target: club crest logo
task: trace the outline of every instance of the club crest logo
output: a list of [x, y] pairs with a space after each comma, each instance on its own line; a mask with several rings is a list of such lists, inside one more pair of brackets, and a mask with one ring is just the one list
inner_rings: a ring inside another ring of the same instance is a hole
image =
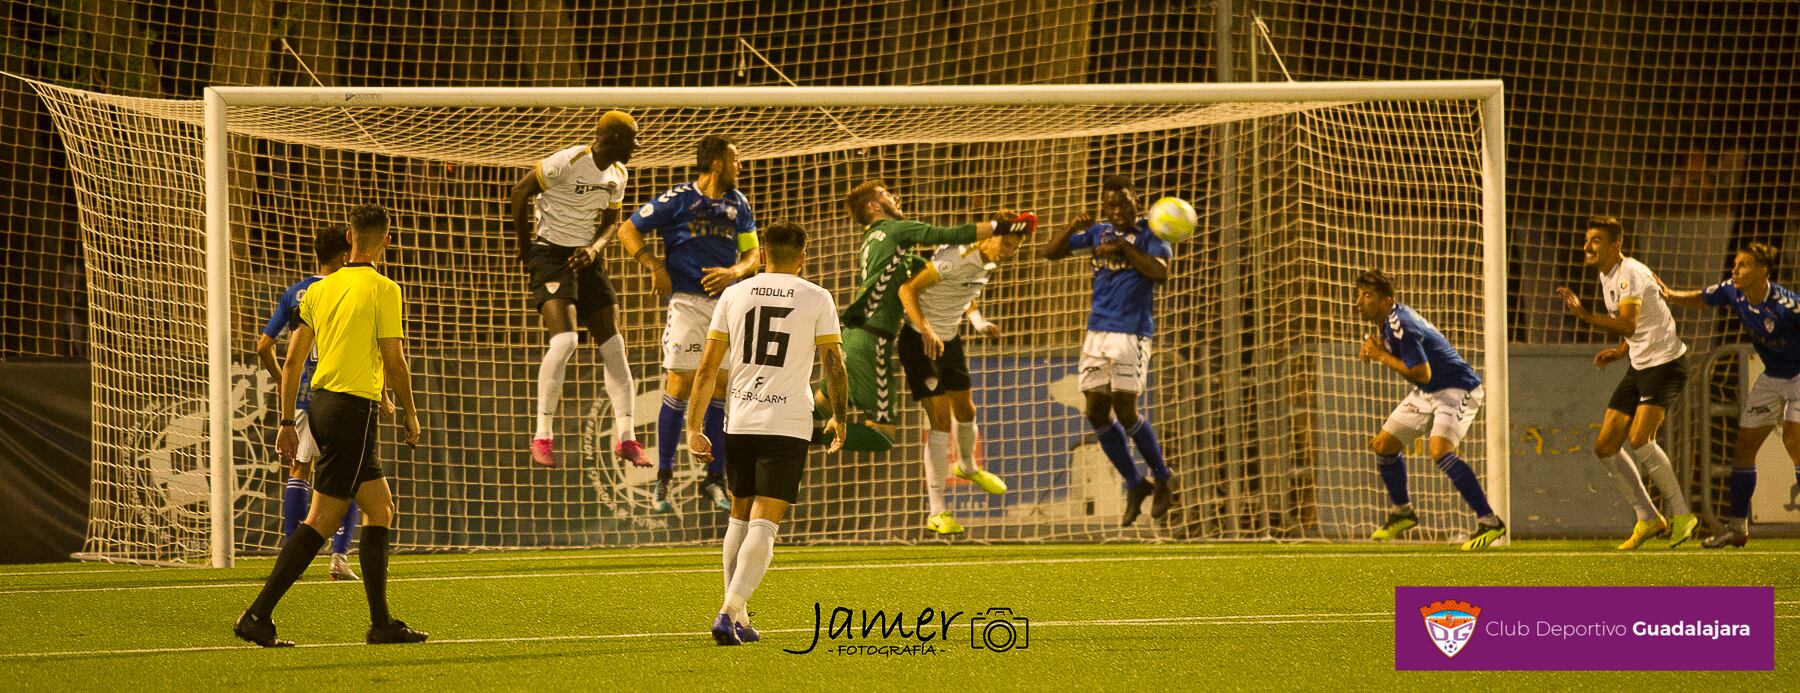
[[1472, 638], [1481, 608], [1465, 601], [1434, 601], [1430, 605], [1420, 608], [1428, 633], [1436, 646], [1446, 657], [1453, 658], [1465, 648]]

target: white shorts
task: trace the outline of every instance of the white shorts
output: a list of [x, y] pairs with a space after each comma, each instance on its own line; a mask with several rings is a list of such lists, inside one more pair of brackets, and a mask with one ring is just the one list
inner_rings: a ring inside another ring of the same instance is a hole
[[1416, 389], [1404, 399], [1383, 424], [1382, 429], [1400, 440], [1403, 445], [1409, 444], [1419, 436], [1428, 432], [1433, 437], [1445, 438], [1453, 445], [1459, 444], [1470, 428], [1485, 397], [1483, 386], [1477, 386], [1474, 390], [1446, 389], [1428, 394]]
[[663, 339], [663, 360], [661, 365], [665, 370], [691, 372], [698, 369], [702, 361], [702, 356], [717, 300], [713, 298], [689, 293], [675, 293], [670, 299]]
[[1740, 428], [1759, 428], [1773, 426], [1782, 421], [1800, 423], [1800, 377], [1785, 379], [1774, 378], [1764, 373], [1755, 381], [1743, 403], [1739, 424]]
[[319, 449], [310, 429], [310, 418], [307, 410], [296, 410], [294, 420], [299, 437], [299, 441], [296, 459], [300, 464], [309, 464], [316, 461], [320, 455]]
[[1151, 357], [1151, 338], [1125, 333], [1090, 331], [1084, 336], [1079, 363], [1079, 389], [1084, 392], [1110, 389], [1121, 392], [1141, 393], [1145, 389], [1148, 365]]

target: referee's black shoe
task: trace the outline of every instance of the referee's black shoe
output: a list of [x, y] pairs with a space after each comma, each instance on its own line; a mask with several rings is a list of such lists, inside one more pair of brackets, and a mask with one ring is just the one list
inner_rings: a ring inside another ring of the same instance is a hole
[[1149, 479], [1141, 479], [1138, 484], [1128, 490], [1125, 509], [1120, 526], [1130, 526], [1135, 523], [1142, 511], [1143, 502], [1152, 495], [1155, 487]]
[[372, 625], [368, 631], [366, 639], [367, 644], [399, 644], [420, 643], [426, 641], [428, 633], [414, 630], [398, 619], [394, 619], [383, 625]]
[[270, 619], [257, 617], [247, 610], [237, 621], [234, 627], [234, 634], [241, 639], [258, 645], [265, 648], [290, 647], [296, 646], [293, 641], [276, 638], [276, 627]]

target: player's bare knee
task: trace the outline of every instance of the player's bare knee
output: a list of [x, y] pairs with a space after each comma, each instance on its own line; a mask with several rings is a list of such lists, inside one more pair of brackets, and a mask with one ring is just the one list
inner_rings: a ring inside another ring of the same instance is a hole
[[969, 391], [952, 392], [950, 398], [952, 406], [952, 412], [955, 419], [962, 422], [972, 422], [975, 418], [975, 410]]
[[923, 399], [920, 403], [926, 414], [928, 426], [933, 431], [947, 432], [951, 430], [953, 422], [952, 406], [943, 395]]
[[1655, 442], [1654, 431], [1645, 430], [1641, 431], [1634, 430], [1628, 436], [1626, 441], [1633, 450], [1640, 449], [1654, 442]]
[[1138, 419], [1135, 409], [1136, 398], [1138, 393], [1132, 392], [1115, 391], [1111, 398], [1111, 406], [1114, 416], [1122, 426], [1129, 428], [1136, 425]]
[[1369, 440], [1369, 449], [1377, 455], [1386, 456], [1392, 456], [1401, 452], [1404, 446], [1399, 439], [1386, 431], [1382, 431]]
[[1456, 445], [1447, 439], [1440, 437], [1431, 437], [1428, 442], [1428, 452], [1433, 460], [1441, 459], [1444, 455], [1456, 452]]

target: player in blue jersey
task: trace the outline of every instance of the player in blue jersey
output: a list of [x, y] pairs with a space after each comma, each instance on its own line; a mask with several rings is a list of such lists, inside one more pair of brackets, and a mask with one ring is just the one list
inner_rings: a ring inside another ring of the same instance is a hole
[[[308, 287], [341, 267], [351, 246], [343, 227], [325, 227], [315, 234], [314, 251], [318, 266], [317, 274], [302, 279], [291, 286], [279, 297], [276, 307], [258, 337], [256, 351], [261, 365], [277, 385], [282, 381], [281, 365], [274, 352], [277, 340], [300, 325], [298, 306]], [[289, 469], [289, 476], [282, 495], [282, 538], [290, 535], [309, 512], [312, 492], [309, 482], [311, 466], [319, 454], [312, 435], [308, 416], [310, 381], [317, 362], [317, 354], [309, 354], [302, 371], [300, 389], [294, 414], [300, 442], [298, 455]], [[332, 557], [329, 572], [331, 579], [357, 580], [348, 562], [349, 543], [359, 518], [358, 507], [352, 502], [331, 542]], [[383, 404], [391, 413], [391, 405], [384, 400]]]
[[1410, 503], [1403, 450], [1420, 435], [1429, 433], [1428, 452], [1478, 518], [1476, 527], [1461, 545], [1462, 550], [1484, 549], [1506, 533], [1505, 523], [1493, 512], [1473, 469], [1457, 454], [1457, 446], [1470, 427], [1485, 397], [1480, 378], [1430, 322], [1396, 299], [1392, 280], [1376, 269], [1358, 276], [1356, 309], [1362, 319], [1377, 326], [1377, 334], [1366, 335], [1359, 353], [1361, 360], [1379, 362], [1402, 376], [1416, 388], [1396, 407], [1369, 445], [1377, 457], [1377, 469], [1394, 506], [1385, 524], [1370, 537], [1376, 541], [1391, 540], [1419, 523]]
[[[1103, 179], [1101, 205], [1104, 219], [1098, 223], [1084, 211], [1048, 241], [1042, 255], [1046, 260], [1059, 260], [1078, 254], [1091, 256], [1094, 294], [1079, 364], [1079, 385], [1086, 399], [1085, 413], [1105, 454], [1124, 479], [1128, 497], [1121, 525], [1130, 526], [1140, 516], [1143, 500], [1154, 495], [1151, 518], [1161, 520], [1173, 506], [1171, 474], [1149, 419], [1137, 413], [1136, 400], [1146, 387], [1154, 325], [1152, 314], [1156, 287], [1167, 281], [1171, 246], [1150, 232], [1147, 221], [1140, 217], [1134, 184], [1122, 176], [1112, 175]], [[1143, 478], [1131, 456], [1126, 439], [1130, 438], [1152, 473], [1154, 483]]]
[[1778, 423], [1782, 428], [1782, 441], [1796, 467], [1796, 486], [1800, 486], [1800, 295], [1770, 281], [1779, 251], [1766, 244], [1752, 243], [1735, 254], [1731, 278], [1701, 290], [1679, 291], [1663, 288], [1663, 295], [1669, 303], [1691, 308], [1732, 307], [1765, 367], [1742, 404], [1735, 448], [1734, 466], [1730, 479], [1730, 508], [1725, 529], [1701, 542], [1706, 549], [1747, 544], [1749, 508], [1757, 480], [1756, 458], [1765, 440]]
[[[755, 220], [749, 201], [737, 187], [740, 169], [738, 148], [733, 138], [710, 134], [699, 141], [696, 155], [697, 179], [676, 186], [644, 204], [619, 228], [618, 237], [625, 250], [651, 272], [654, 290], [660, 295], [670, 295], [663, 339], [664, 399], [658, 419], [658, 479], [655, 492], [656, 512], [672, 512], [669, 490], [689, 404], [689, 396], [706, 342], [718, 295], [728, 286], [756, 272], [759, 255]], [[731, 508], [722, 477], [726, 464], [723, 454], [714, 454], [700, 488], [708, 501], [723, 511]], [[704, 429], [718, 451], [724, 451], [725, 388], [715, 391], [704, 412]], [[652, 231], [661, 237], [665, 256], [659, 259], [642, 237]]]

